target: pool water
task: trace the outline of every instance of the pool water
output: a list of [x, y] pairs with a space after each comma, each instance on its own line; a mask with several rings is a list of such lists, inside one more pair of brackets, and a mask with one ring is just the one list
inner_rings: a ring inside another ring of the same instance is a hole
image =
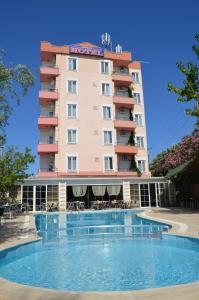
[[113, 235], [96, 238], [85, 238], [81, 239], [79, 235], [72, 239], [68, 238], [68, 228], [81, 227], [87, 226], [120, 225], [132, 224], [139, 225], [146, 225], [146, 220], [140, 219], [131, 211], [123, 211], [121, 212], [109, 212], [70, 214], [58, 214], [36, 215], [36, 221], [37, 227], [43, 237], [43, 240], [16, 247], [9, 250], [0, 252], [0, 276], [15, 282], [40, 287], [45, 287], [58, 290], [79, 291], [126, 291], [188, 283], [199, 280], [199, 240], [188, 238], [164, 235], [162, 239], [134, 238], [124, 235], [115, 236]]

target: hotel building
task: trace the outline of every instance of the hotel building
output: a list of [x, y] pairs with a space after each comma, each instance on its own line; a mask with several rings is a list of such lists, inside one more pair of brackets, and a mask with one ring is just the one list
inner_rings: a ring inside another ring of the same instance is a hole
[[97, 198], [114, 196], [133, 203], [133, 207], [160, 205], [160, 202], [171, 201], [171, 191], [169, 183], [163, 178], [151, 178], [148, 163], [147, 140], [142, 78], [141, 63], [133, 60], [130, 52], [112, 52], [87, 42], [74, 44], [69, 46], [55, 46], [47, 42], [41, 42], [41, 48], [40, 87], [39, 96], [40, 114], [38, 118], [39, 138], [38, 150], [39, 160], [39, 171], [37, 175], [25, 181], [21, 188], [21, 199], [22, 203], [28, 202], [34, 211], [48, 208], [48, 203], [57, 201], [60, 210], [66, 210], [67, 204], [75, 197], [80, 197], [86, 203], [86, 207], [90, 208], [91, 202]]

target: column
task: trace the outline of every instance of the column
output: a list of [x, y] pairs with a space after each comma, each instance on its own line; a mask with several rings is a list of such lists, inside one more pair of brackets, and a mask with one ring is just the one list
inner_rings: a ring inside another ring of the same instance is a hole
[[59, 210], [62, 211], [66, 211], [66, 182], [59, 182]]
[[123, 198], [124, 202], [129, 202], [131, 200], [130, 193], [130, 182], [128, 181], [123, 181]]
[[37, 211], [36, 210], [36, 187], [34, 184], [33, 189], [33, 212]]

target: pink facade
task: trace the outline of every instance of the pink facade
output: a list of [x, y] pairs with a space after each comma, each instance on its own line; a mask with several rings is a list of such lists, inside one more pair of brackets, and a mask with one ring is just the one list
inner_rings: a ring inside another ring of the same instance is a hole
[[[140, 64], [132, 64], [131, 52], [115, 53], [105, 51], [103, 57], [84, 54], [69, 53], [69, 46], [59, 47], [43, 42], [41, 48], [42, 67], [40, 68], [41, 88], [39, 96], [41, 115], [38, 119], [38, 125], [40, 129], [40, 143], [37, 148], [40, 156], [40, 171], [38, 176], [109, 176], [137, 176], [136, 166], [144, 165], [143, 174], [148, 176], [148, 160], [142, 84]], [[97, 47], [88, 43], [82, 43], [78, 46]], [[135, 76], [139, 80], [133, 81]], [[140, 95], [131, 95], [135, 92]]]

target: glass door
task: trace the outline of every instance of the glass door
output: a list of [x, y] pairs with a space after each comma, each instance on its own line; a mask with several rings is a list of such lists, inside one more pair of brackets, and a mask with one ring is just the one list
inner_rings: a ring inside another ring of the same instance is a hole
[[41, 211], [46, 210], [46, 186], [36, 186], [36, 201], [35, 210], [37, 211]]

